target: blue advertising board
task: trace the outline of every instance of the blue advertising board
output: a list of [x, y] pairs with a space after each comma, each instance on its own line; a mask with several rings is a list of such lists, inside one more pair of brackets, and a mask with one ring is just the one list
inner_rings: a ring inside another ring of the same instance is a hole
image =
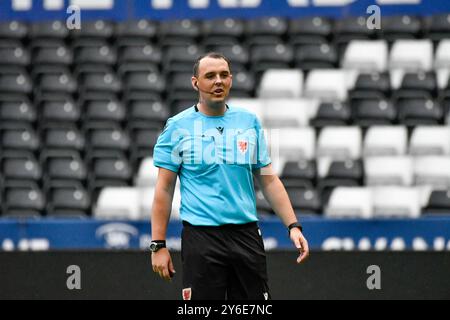
[[[416, 219], [354, 220], [341, 220], [321, 218], [307, 218], [303, 219], [305, 234], [312, 250], [364, 250], [374, 250], [378, 251], [391, 250], [395, 251], [410, 250], [430, 250], [435, 251], [450, 250], [450, 216], [445, 217], [432, 217]], [[88, 219], [84, 220], [59, 220], [44, 219], [40, 220], [0, 220], [0, 250], [9, 251], [18, 250], [85, 249], [146, 249], [151, 239], [151, 224], [146, 221], [116, 221]], [[267, 250], [280, 249], [294, 250], [285, 228], [278, 218], [261, 220], [259, 224]], [[167, 239], [168, 246], [175, 250], [180, 250], [181, 243], [180, 238], [182, 226], [179, 221], [171, 221], [168, 228]]]
[[230, 17], [241, 18], [251, 18], [265, 16], [301, 17], [308, 16], [326, 16], [338, 18], [348, 16], [364, 16], [368, 14], [368, 8], [373, 5], [378, 5], [382, 15], [399, 15], [404, 14], [421, 15], [429, 15], [450, 13], [450, 2], [446, 0], [1, 0], [0, 5], [0, 20], [36, 20], [65, 19], [71, 14], [66, 11], [70, 6], [77, 5], [81, 10], [81, 16], [84, 20], [100, 18], [114, 20], [137, 19], [142, 18], [160, 20], [190, 18], [206, 19]]

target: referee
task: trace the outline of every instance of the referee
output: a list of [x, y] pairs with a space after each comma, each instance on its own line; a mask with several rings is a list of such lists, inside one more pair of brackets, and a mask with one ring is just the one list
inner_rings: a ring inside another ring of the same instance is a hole
[[152, 270], [166, 280], [170, 280], [175, 272], [170, 254], [165, 244], [166, 234], [177, 176], [180, 176], [181, 196], [181, 206], [180, 215], [183, 222], [182, 241], [183, 287], [182, 297], [186, 300], [209, 299], [239, 299], [266, 300], [270, 298], [267, 281], [266, 258], [257, 216], [253, 176], [259, 181], [266, 199], [288, 229], [290, 238], [300, 253], [296, 262], [300, 263], [308, 257], [309, 249], [284, 187], [279, 179], [273, 172], [260, 122], [254, 114], [240, 108], [227, 105], [225, 101], [232, 86], [232, 77], [230, 63], [227, 58], [218, 53], [209, 53], [198, 58], [193, 68], [192, 85], [199, 94], [199, 103], [169, 119], [154, 148], [154, 163], [159, 170], [151, 218], [152, 234]]

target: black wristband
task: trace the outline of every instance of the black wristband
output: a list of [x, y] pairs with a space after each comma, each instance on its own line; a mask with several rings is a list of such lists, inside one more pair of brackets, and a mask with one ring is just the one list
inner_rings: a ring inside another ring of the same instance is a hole
[[290, 232], [292, 228], [298, 228], [302, 233], [303, 231], [302, 225], [298, 222], [295, 222], [291, 224], [288, 227], [288, 233], [290, 236]]

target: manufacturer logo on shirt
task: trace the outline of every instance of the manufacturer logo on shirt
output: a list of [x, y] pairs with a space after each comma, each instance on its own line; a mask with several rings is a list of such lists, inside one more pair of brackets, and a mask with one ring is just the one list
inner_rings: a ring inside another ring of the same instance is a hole
[[238, 140], [238, 148], [241, 153], [244, 154], [247, 152], [248, 148], [248, 141], [240, 140]]

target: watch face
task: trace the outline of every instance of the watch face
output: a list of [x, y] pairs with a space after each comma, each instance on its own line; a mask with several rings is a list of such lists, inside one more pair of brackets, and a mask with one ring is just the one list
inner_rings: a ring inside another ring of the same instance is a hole
[[155, 252], [157, 251], [158, 245], [155, 243], [151, 243], [150, 246], [150, 251]]

